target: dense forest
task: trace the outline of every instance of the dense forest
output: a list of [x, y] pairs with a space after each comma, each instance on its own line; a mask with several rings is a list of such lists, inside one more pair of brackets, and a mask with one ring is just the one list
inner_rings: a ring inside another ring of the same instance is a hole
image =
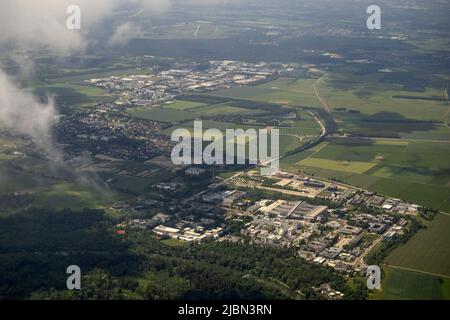
[[[312, 288], [328, 282], [332, 287], [345, 293], [347, 299], [364, 298], [367, 293], [362, 289], [351, 289], [346, 283], [345, 279], [328, 268], [308, 263], [297, 257], [293, 250], [227, 242], [211, 242], [197, 245], [169, 246], [156, 239], [149, 231], [128, 231], [126, 235], [117, 235], [114, 227], [117, 222], [102, 211], [86, 209], [77, 213], [70, 210], [52, 211], [32, 208], [21, 212], [0, 217], [0, 299], [321, 299]], [[70, 265], [79, 265], [82, 271], [82, 291], [66, 291], [66, 268]]]

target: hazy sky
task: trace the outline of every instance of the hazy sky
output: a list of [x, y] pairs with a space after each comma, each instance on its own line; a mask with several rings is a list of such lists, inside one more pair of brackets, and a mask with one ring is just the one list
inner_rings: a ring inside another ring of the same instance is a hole
[[[204, 5], [224, 4], [246, 0], [40, 0], [36, 1], [24, 0], [0, 0], [1, 5], [0, 16], [0, 44], [5, 41], [15, 40], [21, 47], [30, 48], [40, 45], [47, 45], [56, 52], [65, 54], [84, 49], [89, 41], [89, 29], [110, 15], [120, 7], [129, 4], [142, 6], [149, 12], [161, 14], [172, 6], [175, 6], [181, 2], [189, 4]], [[68, 17], [66, 11], [69, 5], [77, 5], [81, 8], [82, 18], [82, 31], [71, 31], [66, 28], [66, 21]], [[123, 25], [119, 25], [116, 30], [111, 30], [111, 43], [122, 42], [127, 30], [136, 33], [135, 26], [130, 25], [130, 21], [124, 21]]]
[[[163, 14], [165, 10], [180, 3], [207, 5], [230, 3], [244, 0], [40, 0], [36, 1], [28, 0], [0, 0], [0, 46], [6, 42], [14, 41], [18, 47], [28, 50], [44, 46], [49, 48], [53, 53], [68, 55], [77, 52], [82, 52], [90, 41], [89, 29], [101, 25], [102, 21], [120, 7], [128, 4], [139, 5], [149, 12]], [[0, 69], [0, 129], [4, 129], [14, 133], [30, 135], [35, 143], [47, 152], [51, 152], [52, 146], [50, 135], [52, 125], [57, 117], [56, 109], [52, 101], [45, 103], [38, 102], [29, 91], [21, 88]], [[139, 28], [129, 21], [122, 21], [111, 33], [108, 43], [111, 45], [122, 44], [130, 38], [139, 34]], [[77, 5], [81, 8], [82, 22], [81, 31], [67, 30], [66, 23], [68, 16], [66, 12], [69, 5]], [[26, 73], [33, 68], [33, 63], [25, 57], [14, 53], [10, 56], [18, 62], [22, 72]]]
[[[83, 49], [86, 45], [88, 29], [94, 24], [99, 22], [114, 11], [124, 1], [116, 0], [41, 0], [37, 1], [21, 0], [1, 0], [0, 23], [0, 42], [12, 40], [16, 41], [19, 45], [25, 48], [32, 48], [39, 45], [47, 45], [56, 52], [63, 53], [69, 53], [74, 50], [78, 50]], [[68, 17], [66, 11], [69, 5], [77, 5], [81, 8], [82, 20], [82, 27], [81, 31], [68, 30], [66, 26], [66, 21]], [[165, 9], [168, 4], [167, 0], [149, 0], [144, 2], [154, 10], [157, 8]], [[140, 0], [131, 0], [134, 2]]]

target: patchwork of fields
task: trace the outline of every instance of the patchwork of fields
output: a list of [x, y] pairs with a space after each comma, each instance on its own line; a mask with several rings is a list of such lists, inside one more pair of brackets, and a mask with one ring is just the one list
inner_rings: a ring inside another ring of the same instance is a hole
[[[362, 75], [333, 73], [317, 85], [321, 97], [330, 107], [333, 116], [341, 129], [347, 132], [363, 136], [439, 140], [450, 140], [450, 107], [445, 98], [444, 88], [426, 88], [422, 91], [407, 91], [402, 85], [385, 82], [382, 74], [376, 75]], [[274, 81], [254, 87], [241, 87], [218, 91], [210, 94], [212, 96], [227, 98], [237, 98], [263, 102], [275, 103], [295, 107], [301, 107], [323, 108], [314, 90], [315, 79], [280, 78]]]
[[[392, 84], [378, 83], [372, 79], [364, 79], [363, 77], [362, 81], [344, 81], [337, 79], [331, 79], [322, 83], [320, 93], [334, 108], [344, 107], [348, 109], [355, 109], [366, 115], [374, 115], [387, 112], [399, 115], [405, 119], [424, 121], [448, 121], [448, 117], [447, 113], [448, 107], [444, 101], [434, 100], [430, 100], [434, 97], [445, 98], [444, 89], [440, 90], [428, 88], [423, 92], [418, 92], [405, 91], [400, 85]], [[414, 99], [413, 97], [424, 97], [424, 99]]]
[[[284, 169], [303, 172], [349, 184], [444, 211], [450, 212], [450, 149], [449, 106], [443, 99], [443, 90], [427, 88], [424, 92], [407, 92], [401, 86], [372, 81], [344, 81], [332, 77], [320, 84], [320, 94], [331, 107], [333, 115], [341, 131], [369, 137], [384, 137], [393, 139], [360, 139], [355, 141], [337, 140], [327, 141], [309, 150], [284, 158], [281, 163]], [[386, 263], [405, 269], [383, 266], [385, 275], [382, 291], [374, 294], [372, 299], [450, 299], [450, 259], [449, 216], [439, 215], [426, 229], [421, 231], [408, 243], [398, 248], [386, 259]], [[216, 92], [216, 96], [277, 103], [293, 106], [322, 107], [313, 89], [314, 79], [280, 79], [257, 87], [237, 88]]]
[[49, 189], [36, 192], [35, 195], [36, 199], [33, 203], [34, 206], [46, 208], [51, 208], [57, 210], [62, 210], [68, 208], [78, 209], [87, 208], [94, 208], [103, 209], [107, 207], [107, 205], [115, 202], [121, 199], [121, 195], [118, 193], [114, 193], [110, 191], [100, 189], [99, 187], [89, 186], [85, 183], [69, 182], [57, 182], [50, 187]]
[[215, 92], [211, 95], [216, 96], [232, 98], [238, 98], [264, 102], [267, 102], [293, 106], [321, 107], [312, 85], [317, 81], [313, 79], [279, 78], [280, 79], [262, 85], [251, 87], [239, 87]]
[[106, 103], [114, 101], [114, 96], [105, 93], [104, 90], [74, 83], [69, 83], [59, 82], [50, 84], [34, 83], [28, 84], [33, 88], [34, 94], [44, 97], [45, 96], [56, 96], [56, 101], [60, 107], [86, 107], [101, 103]]
[[[172, 104], [166, 105], [160, 108], [140, 108], [129, 111], [130, 115], [137, 118], [162, 122], [173, 124], [174, 125], [158, 133], [169, 136], [177, 129], [187, 129], [194, 137], [194, 119], [202, 119], [203, 126], [203, 130], [214, 129], [219, 129], [225, 134], [225, 129], [241, 129], [245, 130], [252, 129], [258, 130], [266, 128], [263, 124], [259, 122], [259, 116], [268, 114], [267, 111], [261, 109], [246, 107], [244, 102], [241, 101], [242, 107], [228, 105], [227, 103], [208, 104], [197, 102], [179, 100]], [[296, 111], [297, 115], [297, 119], [285, 120], [276, 128], [280, 130], [280, 154], [284, 154], [300, 147], [306, 142], [320, 135], [321, 131], [320, 126], [310, 113], [300, 109]], [[249, 121], [248, 123], [240, 123], [212, 120], [216, 116], [226, 116], [228, 115], [237, 116], [237, 115], [246, 117]]]
[[[445, 100], [445, 94], [444, 89], [427, 88], [424, 92], [407, 91], [400, 85], [380, 82], [380, 76], [358, 76], [352, 75], [352, 80], [337, 74], [333, 74], [325, 80], [320, 82], [320, 95], [335, 109], [341, 108], [359, 110], [362, 114], [371, 115], [387, 112], [398, 114], [407, 119], [422, 121], [426, 120], [443, 121], [449, 121], [448, 106]], [[280, 78], [274, 81], [254, 87], [241, 87], [218, 91], [210, 94], [214, 96], [237, 98], [296, 106], [321, 107], [314, 90], [313, 86], [316, 80], [312, 79]]]
[[287, 169], [314, 174], [326, 178], [340, 181], [387, 195], [441, 210], [450, 213], [450, 161], [450, 144], [443, 142], [432, 142], [377, 140], [373, 143], [368, 140], [363, 142], [359, 145], [348, 143], [343, 138], [324, 145], [324, 147], [311, 154], [305, 159], [297, 158], [293, 161], [294, 156], [283, 159], [282, 164]]
[[[20, 147], [23, 141], [19, 139], [0, 137], [0, 177], [2, 182], [0, 186], [0, 193], [14, 193], [19, 192], [31, 194], [34, 198], [33, 206], [62, 210], [66, 208], [78, 209], [89, 208], [100, 208], [107, 209], [115, 202], [130, 196], [120, 192], [126, 190], [139, 193], [145, 193], [153, 184], [169, 179], [173, 176], [171, 172], [160, 168], [153, 164], [143, 164], [130, 161], [118, 162], [111, 162], [111, 166], [114, 170], [99, 173], [85, 172], [69, 165], [56, 164], [31, 154], [14, 154]], [[156, 173], [143, 177], [137, 176], [146, 170], [154, 170]], [[113, 189], [109, 189], [103, 181], [111, 179], [110, 185]], [[124, 174], [115, 174], [119, 170]]]

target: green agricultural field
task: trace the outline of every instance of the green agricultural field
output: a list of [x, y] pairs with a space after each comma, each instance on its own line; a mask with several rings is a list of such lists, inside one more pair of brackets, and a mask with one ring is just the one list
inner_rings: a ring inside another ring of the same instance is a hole
[[0, 185], [0, 193], [12, 193], [19, 192], [28, 191], [47, 186], [51, 186], [54, 182], [54, 180], [49, 178], [41, 177], [28, 173], [21, 172], [17, 170], [11, 170], [11, 168], [3, 166], [3, 164], [0, 160], [0, 174], [2, 179], [2, 183]]
[[433, 221], [427, 224], [427, 229], [419, 231], [412, 239], [405, 244], [397, 248], [390, 254], [386, 260], [386, 264], [442, 275], [450, 278], [450, 216], [442, 214], [436, 217]]
[[[287, 135], [299, 138], [303, 136], [310, 137], [315, 137], [319, 136], [321, 132], [321, 128], [317, 122], [309, 113], [302, 111], [297, 112], [301, 116], [300, 120], [287, 120], [282, 123], [280, 127], [275, 127], [280, 130], [280, 135]], [[255, 129], [257, 130], [265, 128], [260, 124], [235, 123], [210, 120], [203, 120], [203, 129], [208, 129], [213, 128], [225, 131], [227, 129]], [[229, 110], [226, 108], [230, 108], [239, 112], [255, 114], [255, 110], [250, 110], [238, 107], [225, 106], [221, 104], [218, 105], [201, 107], [191, 110], [197, 114], [205, 114], [204, 110], [218, 108], [217, 112], [222, 111], [225, 115]], [[193, 131], [194, 125], [192, 120], [181, 125], [177, 125], [161, 132], [159, 134], [171, 135], [175, 129], [180, 128], [188, 129], [189, 131]], [[258, 113], [262, 111], [256, 110]]]
[[303, 142], [298, 139], [297, 137], [291, 136], [280, 135], [280, 148], [279, 153], [280, 151], [280, 156], [299, 148], [303, 145]]
[[251, 110], [239, 107], [231, 106], [229, 106], [225, 104], [217, 104], [219, 105], [214, 105], [206, 106], [195, 109], [195, 112], [205, 116], [212, 115], [210, 116], [217, 115], [239, 114], [245, 115], [262, 113], [264, 111], [260, 110]]
[[[280, 78], [274, 81], [252, 87], [239, 87], [215, 92], [210, 95], [231, 98], [237, 98], [295, 106], [306, 106], [323, 108], [314, 90], [315, 83], [320, 95], [330, 106], [335, 117], [342, 122], [343, 128], [362, 131], [367, 127], [367, 123], [362, 123], [353, 115], [348, 113], [349, 110], [356, 110], [360, 112], [359, 117], [371, 119], [376, 116], [382, 120], [389, 120], [396, 119], [400, 120], [439, 121], [450, 121], [449, 108], [444, 101], [438, 101], [445, 97], [443, 89], [428, 88], [423, 92], [417, 92], [405, 91], [400, 85], [381, 83], [379, 75], [363, 76], [359, 77], [352, 75], [352, 81], [339, 73], [329, 75], [319, 83], [314, 79]], [[406, 134], [412, 132], [417, 124], [402, 124], [403, 127], [410, 126], [403, 132]], [[400, 99], [395, 97], [410, 97], [425, 98], [424, 100], [418, 99]], [[383, 123], [372, 130], [382, 132]], [[346, 112], [335, 112], [340, 108], [345, 108]], [[382, 117], [384, 113], [386, 117]]]
[[113, 188], [123, 192], [132, 192], [142, 194], [147, 192], [152, 185], [161, 182], [166, 181], [173, 177], [173, 175], [170, 171], [162, 170], [157, 173], [153, 175], [146, 177], [131, 176], [117, 175], [101, 175], [105, 179], [114, 179], [110, 186]]
[[[445, 97], [443, 89], [435, 88], [426, 88], [423, 92], [407, 91], [401, 86], [380, 81], [383, 75], [358, 76], [352, 75], [352, 80], [348, 80], [348, 75], [337, 73], [327, 75], [320, 83], [315, 79], [280, 78], [274, 81], [252, 87], [238, 87], [214, 92], [209, 95], [227, 98], [237, 98], [263, 102], [267, 102], [291, 106], [305, 106], [323, 108], [314, 90], [315, 83], [320, 95], [329, 106], [336, 121], [342, 130], [352, 133], [376, 137], [389, 137], [434, 140], [450, 140], [450, 129], [446, 123], [450, 123], [450, 107], [443, 101], [439, 100]], [[397, 97], [412, 97], [407, 99]]]
[[445, 140], [450, 141], [450, 127], [446, 124], [438, 124], [440, 125], [435, 125], [433, 129], [428, 131], [412, 131], [405, 133], [400, 132], [400, 136], [403, 138], [408, 139], [414, 139], [437, 140]]
[[[241, 129], [245, 130], [250, 129], [255, 129], [257, 130], [265, 128], [257, 125], [235, 124], [237, 123], [222, 122], [209, 120], [202, 121], [203, 130], [207, 130], [211, 128], [221, 130], [225, 134], [225, 129]], [[187, 129], [193, 136], [194, 128], [194, 121], [190, 121], [180, 125], [176, 125], [160, 132], [160, 134], [171, 136], [174, 130], [179, 129]]]
[[61, 182], [53, 185], [47, 190], [36, 193], [36, 199], [33, 205], [40, 207], [49, 208], [57, 210], [68, 208], [76, 210], [86, 208], [102, 208], [120, 199], [118, 195], [106, 190], [81, 184], [65, 182]]
[[[280, 151], [279, 149], [280, 155], [282, 155], [299, 148], [300, 147], [305, 143], [296, 137], [284, 135], [280, 135]], [[161, 133], [166, 134], [168, 134], [172, 132], [174, 132], [170, 130], [175, 130], [175, 128], [170, 128], [172, 129], [165, 130]], [[194, 135], [194, 133], [192, 129], [186, 127], [185, 129], [189, 131], [192, 138]], [[224, 138], [226, 137], [225, 132], [222, 132], [224, 136]], [[268, 149], [270, 155], [270, 144]], [[204, 131], [208, 130], [204, 127]], [[225, 138], [223, 143], [225, 143]], [[246, 128], [241, 128], [244, 129]], [[247, 142], [248, 144], [248, 139]]]
[[0, 161], [10, 161], [21, 157], [21, 155], [19, 154], [14, 154], [17, 150], [16, 144], [14, 140], [13, 139], [3, 138], [0, 137]]
[[49, 84], [37, 83], [29, 83], [28, 85], [32, 87], [36, 95], [44, 96], [55, 95], [58, 103], [63, 105], [78, 106], [83, 106], [91, 104], [95, 104], [105, 102], [110, 102], [114, 100], [113, 96], [105, 94], [104, 90], [98, 88], [76, 84], [61, 82], [58, 82]]
[[420, 121], [408, 119], [394, 112], [381, 112], [377, 114], [371, 115], [347, 112], [333, 112], [333, 115], [341, 130], [345, 132], [360, 136], [395, 138], [415, 139], [432, 140], [450, 140], [450, 129], [447, 124], [434, 121]]
[[0, 161], [10, 161], [18, 158], [19, 157], [12, 154], [6, 153], [0, 151]]
[[[280, 155], [281, 155], [299, 148], [308, 140], [303, 137], [307, 135], [315, 137], [320, 134], [320, 128], [316, 122], [313, 123], [309, 121], [299, 121], [294, 123], [293, 127], [280, 127]], [[244, 129], [242, 130], [254, 129], [257, 131], [266, 128], [260, 125], [240, 124], [206, 120], [202, 122], [203, 126], [203, 131], [210, 129], [220, 129], [225, 136], [227, 129]], [[187, 129], [193, 137], [194, 135], [194, 122], [188, 122], [181, 125], [174, 126], [160, 132], [160, 134], [171, 136], [176, 129]], [[304, 129], [302, 125], [303, 122], [307, 123]], [[290, 133], [292, 132], [296, 132], [296, 134]]]
[[[7, 138], [0, 141], [0, 175], [1, 179], [0, 188], [0, 193], [31, 192], [52, 186], [57, 180], [48, 174], [48, 162], [37, 159], [27, 155], [11, 156], [10, 151], [15, 151], [15, 149], [11, 149], [13, 144], [21, 145], [21, 140], [11, 140]], [[4, 154], [5, 150], [8, 150], [6, 154]]]
[[444, 90], [440, 88], [425, 88], [422, 92], [410, 91], [405, 90], [401, 85], [383, 82], [383, 74], [359, 75], [349, 75], [344, 72], [336, 71], [318, 82], [314, 79], [281, 78], [264, 84], [252, 87], [238, 87], [214, 92], [209, 95], [227, 98], [237, 98], [297, 107], [304, 106], [319, 108], [325, 108], [319, 100], [314, 89], [315, 84], [321, 97], [330, 107], [333, 116], [340, 129], [353, 134], [372, 137], [385, 137], [432, 140], [450, 140], [450, 129], [448, 125], [450, 121], [450, 107], [441, 99], [445, 98]]
[[266, 93], [258, 97], [258, 100], [266, 100], [271, 102], [293, 106], [322, 107], [314, 91], [314, 85], [317, 80], [315, 79], [302, 79], [282, 78], [275, 81], [263, 85], [260, 87], [268, 90]]
[[378, 164], [370, 162], [346, 161], [340, 161], [324, 159], [313, 158], [309, 158], [299, 162], [298, 164], [302, 166], [307, 166], [316, 168], [331, 169], [331, 170], [347, 172], [362, 174]]
[[67, 73], [51, 79], [51, 82], [56, 84], [61, 83], [78, 83], [87, 80], [95, 78], [105, 78], [113, 76], [118, 76], [139, 75], [146, 75], [149, 73], [148, 70], [138, 69], [140, 68], [130, 67], [126, 66], [126, 67], [115, 68], [103, 69], [94, 69], [86, 71], [84, 69], [79, 72]]
[[381, 291], [374, 291], [370, 296], [371, 299], [382, 300], [445, 300], [450, 299], [450, 278], [439, 277], [417, 272], [393, 268], [388, 266], [383, 266], [384, 279], [383, 279]]
[[232, 114], [238, 114], [247, 115], [260, 114], [265, 112], [262, 110], [245, 108], [245, 106], [233, 106], [226, 103], [220, 103], [206, 104], [201, 102], [187, 101], [180, 100], [170, 104], [165, 105], [164, 109], [176, 110], [185, 111], [189, 111], [197, 114], [203, 116], [227, 115]]
[[394, 97], [405, 96], [435, 98], [445, 99], [444, 89], [427, 88], [422, 92], [407, 91], [400, 85], [380, 81], [382, 75], [357, 76], [352, 74], [352, 80], [348, 80], [345, 75], [331, 74], [329, 77], [320, 83], [320, 94], [330, 105], [332, 109], [344, 107], [344, 108], [357, 110], [366, 115], [373, 115], [381, 113], [395, 113], [406, 119], [411, 119], [423, 121], [428, 120], [443, 121], [448, 121], [449, 117], [447, 113], [448, 107], [443, 101], [431, 100], [407, 99], [399, 99]]
[[286, 169], [295, 171], [295, 168], [298, 168], [298, 163], [306, 159], [314, 154], [314, 152], [312, 151], [303, 151], [305, 152], [300, 152], [293, 155], [286, 157], [281, 160], [281, 166]]
[[[373, 144], [369, 140], [358, 143], [351, 143], [345, 140], [336, 140], [327, 145], [323, 144], [317, 148], [313, 154], [309, 154], [309, 158], [298, 156], [301, 160], [295, 163], [287, 160], [281, 161], [291, 170], [298, 171], [302, 170], [307, 173], [330, 179], [337, 179], [347, 183], [390, 196], [395, 197], [444, 211], [450, 212], [450, 164], [450, 144], [445, 142], [432, 142], [381, 140], [376, 140]], [[351, 165], [356, 163], [356, 167]]]
[[200, 22], [191, 22], [181, 23], [166, 27], [162, 28], [156, 28], [151, 32], [146, 33], [146, 39], [169, 39], [173, 40], [206, 39], [216, 39], [225, 37], [230, 35], [230, 33], [233, 29], [227, 25], [218, 25], [214, 23], [210, 23], [206, 21]]
[[214, 91], [208, 95], [213, 96], [233, 99], [258, 100], [257, 98], [267, 93], [268, 90], [265, 88], [257, 86], [245, 86], [241, 87], [234, 87], [229, 89]]
[[173, 103], [167, 104], [164, 107], [164, 109], [168, 109], [179, 110], [183, 111], [193, 109], [204, 106], [206, 104], [196, 102], [188, 101], [178, 100]]
[[137, 118], [146, 120], [150, 120], [169, 123], [186, 121], [195, 119], [199, 116], [195, 113], [190, 112], [172, 109], [158, 109], [142, 108], [137, 109], [133, 109], [128, 112], [130, 116]]
[[280, 130], [282, 134], [288, 134], [300, 136], [312, 136], [316, 137], [320, 135], [322, 130], [320, 126], [317, 122], [308, 112], [298, 111], [297, 114], [301, 117], [300, 120], [287, 120], [282, 123]]
[[315, 79], [280, 78], [274, 81], [253, 87], [241, 87], [218, 91], [211, 95], [232, 98], [238, 98], [279, 104], [293, 106], [321, 107], [320, 103], [315, 93], [313, 86], [316, 81]]

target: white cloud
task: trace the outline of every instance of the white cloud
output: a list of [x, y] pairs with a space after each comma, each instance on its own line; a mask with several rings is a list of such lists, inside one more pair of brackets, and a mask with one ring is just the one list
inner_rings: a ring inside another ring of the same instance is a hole
[[[0, 15], [0, 43], [7, 41], [13, 41], [25, 48], [31, 49], [40, 45], [48, 46], [55, 51], [61, 53], [67, 53], [84, 49], [89, 37], [89, 30], [120, 7], [129, 4], [138, 4], [148, 11], [160, 13], [179, 3], [185, 3], [189, 5], [212, 5], [233, 3], [245, 0], [129, 0], [125, 1], [121, 0], [40, 0], [36, 1], [24, 0], [1, 0]], [[77, 5], [81, 8], [82, 20], [82, 31], [67, 30], [66, 21], [68, 17], [66, 10], [71, 5]]]
[[[7, 41], [14, 41], [20, 46], [29, 49], [39, 46], [48, 46], [53, 50], [60, 53], [70, 53], [77, 50], [83, 50], [87, 42], [89, 30], [125, 3], [119, 0], [41, 0], [37, 1], [23, 0], [1, 0], [0, 21], [0, 43]], [[81, 31], [75, 30], [68, 30], [66, 26], [68, 15], [65, 10], [71, 5], [77, 5], [81, 8], [82, 22], [82, 27]], [[132, 0], [127, 3], [135, 3], [144, 5], [146, 9], [153, 10], [165, 10], [169, 5], [169, 0]]]
[[19, 88], [4, 72], [0, 70], [0, 130], [5, 130], [14, 134], [27, 135], [42, 149], [48, 153], [55, 153], [51, 139], [51, 127], [56, 121], [56, 112], [54, 104], [51, 100], [47, 103], [41, 103], [28, 91]]
[[136, 26], [132, 23], [128, 22], [119, 26], [111, 37], [108, 42], [108, 44], [112, 46], [119, 45], [123, 45], [128, 43], [131, 39], [136, 38], [142, 35], [142, 32], [139, 27]]
[[[124, 0], [41, 0], [37, 1], [23, 0], [0, 0], [0, 46], [6, 42], [13, 41], [17, 46], [29, 50], [43, 46], [48, 47], [56, 53], [68, 54], [85, 48], [89, 39], [89, 29], [93, 28], [105, 18], [124, 5]], [[11, 132], [30, 136], [37, 145], [49, 152], [53, 149], [50, 136], [52, 125], [56, 118], [56, 111], [53, 102], [41, 103], [28, 91], [20, 88], [0, 69], [0, 129], [7, 130]], [[189, 4], [202, 5], [221, 4], [239, 1], [235, 0], [127, 0], [126, 4], [137, 4], [142, 5], [144, 9], [159, 12], [166, 10], [173, 4], [183, 2]], [[132, 24], [125, 21], [112, 34], [109, 40], [110, 45], [124, 43], [141, 32]], [[82, 20], [82, 31], [68, 30], [66, 26], [67, 15], [66, 11], [69, 5], [77, 5], [81, 8]], [[32, 72], [33, 66], [28, 64], [27, 57], [17, 56], [18, 61], [22, 66], [23, 72]]]

